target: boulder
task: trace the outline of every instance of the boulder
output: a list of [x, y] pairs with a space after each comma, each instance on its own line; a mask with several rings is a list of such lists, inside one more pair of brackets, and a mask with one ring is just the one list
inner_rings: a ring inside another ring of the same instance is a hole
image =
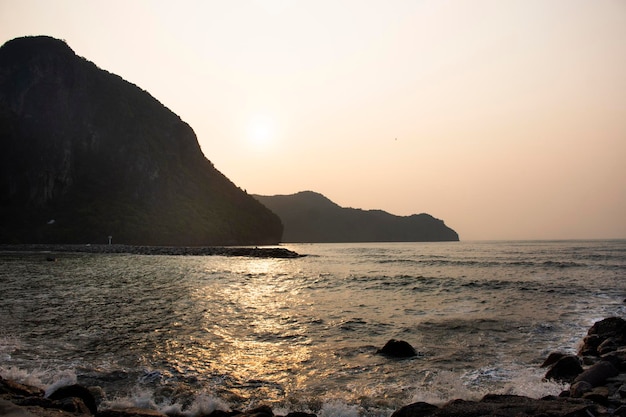
[[626, 372], [626, 350], [620, 349], [603, 355], [599, 358], [602, 360], [607, 361], [611, 363], [621, 372]]
[[571, 355], [567, 355], [558, 360], [546, 373], [545, 378], [563, 382], [572, 382], [577, 376], [583, 372], [583, 369], [578, 358]]
[[584, 381], [588, 383], [593, 387], [597, 387], [604, 383], [607, 379], [618, 375], [619, 371], [610, 362], [606, 361], [600, 361], [583, 372], [578, 375], [575, 379], [574, 382]]
[[550, 367], [548, 366], [552, 365], [562, 358], [566, 356], [566, 354], [561, 352], [553, 352], [549, 354], [549, 355], [544, 361], [540, 367], [543, 368]]
[[591, 384], [585, 381], [579, 381], [572, 384], [569, 391], [571, 397], [575, 398], [579, 398], [583, 396], [585, 393], [590, 392], [593, 388]]
[[604, 355], [611, 352], [615, 351], [622, 346], [623, 340], [613, 337], [609, 337], [602, 342], [597, 348], [598, 355]]
[[408, 342], [399, 340], [391, 339], [386, 343], [382, 349], [378, 350], [378, 353], [391, 357], [400, 358], [405, 358], [417, 356], [417, 352]]
[[440, 408], [436, 406], [425, 402], [418, 402], [403, 407], [395, 411], [390, 417], [424, 417], [431, 416]]
[[268, 405], [262, 405], [249, 410], [245, 413], [247, 416], [262, 417], [273, 417], [274, 415], [272, 408]]
[[617, 336], [622, 337], [626, 336], [626, 320], [618, 317], [610, 317], [599, 321], [595, 323], [588, 331], [588, 335], [597, 335], [604, 339]]
[[602, 343], [603, 339], [596, 334], [592, 334], [594, 335], [589, 335], [584, 338], [581, 346], [578, 352], [579, 356], [598, 356], [597, 347]]
[[[75, 398], [81, 400], [91, 414], [95, 415], [97, 412], [96, 400], [92, 394], [87, 388], [77, 384], [66, 386], [60, 387], [51, 393], [47, 398], [65, 403], [73, 404], [80, 409], [80, 405], [73, 402], [64, 400]], [[73, 411], [75, 410], [69, 409], [67, 411]]]

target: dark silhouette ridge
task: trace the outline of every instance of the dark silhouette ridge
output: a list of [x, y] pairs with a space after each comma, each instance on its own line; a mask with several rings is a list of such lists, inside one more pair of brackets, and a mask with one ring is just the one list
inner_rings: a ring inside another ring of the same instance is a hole
[[459, 241], [458, 233], [445, 225], [443, 221], [426, 214], [420, 214], [408, 216], [396, 216], [381, 210], [365, 210], [341, 207], [321, 194], [310, 191], [305, 191], [290, 195], [263, 196], [253, 195], [257, 199], [280, 217], [284, 226], [283, 241], [288, 242], [330, 243], [335, 242], [408, 242], [431, 241]]
[[0, 235], [0, 243], [106, 243], [111, 235], [114, 243], [150, 245], [230, 245], [279, 243], [283, 226], [279, 218], [221, 174], [203, 154], [191, 127], [149, 94], [136, 86], [76, 55], [65, 42], [46, 36], [16, 38], [0, 47]]

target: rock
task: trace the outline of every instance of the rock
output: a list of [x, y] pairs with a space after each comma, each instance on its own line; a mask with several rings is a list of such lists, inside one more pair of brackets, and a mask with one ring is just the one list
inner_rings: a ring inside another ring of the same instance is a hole
[[609, 402], [609, 397], [608, 399], [610, 393], [608, 387], [601, 386], [603, 387], [597, 387], [588, 392], [584, 393], [582, 397], [584, 399], [590, 400], [596, 403], [607, 406]]
[[606, 339], [598, 346], [597, 351], [599, 355], [604, 355], [614, 351], [620, 348], [621, 344], [619, 340], [613, 337], [610, 337]]
[[418, 402], [403, 407], [393, 413], [390, 417], [424, 417], [433, 415], [435, 412], [435, 410], [439, 410], [439, 407], [428, 403], [422, 402]]
[[618, 417], [626, 417], [626, 406], [622, 406], [624, 405], [621, 406], [614, 410], [613, 415], [613, 416]]
[[566, 382], [572, 382], [577, 376], [583, 372], [583, 369], [578, 358], [571, 355], [567, 355], [558, 360], [548, 371], [545, 376], [546, 379], [549, 379]]
[[14, 394], [22, 396], [39, 396], [43, 397], [44, 391], [40, 388], [28, 385], [23, 384], [10, 380], [4, 379], [0, 376], [0, 394]]
[[6, 417], [35, 417], [33, 414], [14, 404], [8, 401], [0, 399], [0, 415]]
[[589, 417], [589, 415], [597, 415], [598, 406], [590, 403], [568, 399], [553, 398], [535, 399], [521, 396], [507, 395], [488, 395], [479, 401], [453, 400], [439, 408], [425, 403], [416, 403], [402, 408], [394, 413], [391, 417], [446, 417], [509, 416], [522, 417], [526, 416], [577, 417]]
[[612, 363], [618, 370], [622, 371], [626, 371], [626, 349], [622, 348], [603, 355], [602, 355], [601, 359], [606, 360]]
[[552, 365], [565, 356], [567, 355], [561, 352], [553, 352], [549, 354], [549, 355], [544, 361], [540, 367], [545, 368], [551, 365]]
[[[84, 404], [87, 408], [90, 413], [94, 415], [97, 413], [97, 407], [95, 399], [91, 392], [86, 388], [77, 384], [66, 386], [60, 387], [49, 395], [48, 398], [59, 401], [74, 398], [80, 399]], [[66, 410], [69, 411], [75, 411], [73, 410]]]
[[610, 317], [597, 322], [588, 330], [588, 335], [597, 335], [604, 339], [611, 337], [622, 337], [626, 335], [626, 320], [618, 317]]
[[570, 387], [569, 393], [572, 398], [580, 398], [586, 393], [592, 390], [593, 388], [591, 384], [585, 381], [580, 381], [573, 383]]
[[620, 347], [626, 345], [626, 320], [618, 317], [610, 317], [597, 322], [588, 330], [588, 335], [584, 340], [579, 352], [580, 356], [589, 355], [598, 356], [603, 353], [607, 353]]
[[275, 416], [270, 406], [266, 405], [262, 405], [249, 410], [245, 413], [247, 416], [264, 417], [271, 417]]
[[593, 387], [596, 387], [604, 383], [608, 378], [616, 376], [620, 373], [610, 362], [606, 361], [600, 361], [583, 372], [575, 378], [575, 382], [584, 381], [588, 383]]
[[243, 415], [244, 414], [239, 411], [233, 410], [234, 411], [215, 410], [206, 416], [207, 417], [231, 417], [239, 415]]
[[417, 356], [417, 352], [408, 342], [399, 340], [391, 339], [386, 343], [382, 349], [378, 350], [378, 353], [388, 356], [398, 358], [404, 358]]
[[135, 408], [127, 408], [125, 409], [113, 409], [101, 411], [97, 414], [97, 417], [167, 417], [166, 415], [156, 410]]
[[584, 338], [581, 346], [578, 353], [581, 356], [598, 356], [597, 350], [598, 346], [604, 341], [598, 335], [594, 334], [595, 335], [589, 335]]

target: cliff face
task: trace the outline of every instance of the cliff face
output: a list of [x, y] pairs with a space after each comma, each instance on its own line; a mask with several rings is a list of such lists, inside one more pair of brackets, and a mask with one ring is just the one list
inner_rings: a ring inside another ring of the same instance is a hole
[[60, 243], [105, 242], [110, 234], [115, 242], [131, 244], [164, 245], [269, 244], [280, 242], [283, 227], [279, 218], [227, 179], [203, 156], [193, 129], [146, 92], [78, 56], [62, 41], [43, 36], [14, 39], [0, 47], [0, 229], [0, 243]]
[[283, 242], [290, 242], [384, 242], [459, 241], [458, 234], [442, 221], [427, 214], [420, 214], [408, 216], [396, 216], [380, 210], [364, 210], [341, 207], [320, 194], [308, 191], [289, 195], [265, 196], [254, 195], [256, 198], [280, 217], [284, 226]]

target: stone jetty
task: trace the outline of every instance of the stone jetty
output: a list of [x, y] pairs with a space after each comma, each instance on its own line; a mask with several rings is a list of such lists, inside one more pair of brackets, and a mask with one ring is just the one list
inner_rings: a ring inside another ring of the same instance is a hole
[[[106, 245], [87, 244], [83, 245], [77, 244], [25, 244], [15, 245], [5, 244], [0, 246], [0, 252], [40, 252], [49, 255], [56, 253], [83, 253], [106, 254], [164, 255], [181, 256], [234, 256], [264, 258], [297, 258], [305, 256], [287, 249], [279, 247], [219, 246], [188, 246], [143, 246], [116, 244]], [[54, 258], [48, 256], [51, 260]]]

